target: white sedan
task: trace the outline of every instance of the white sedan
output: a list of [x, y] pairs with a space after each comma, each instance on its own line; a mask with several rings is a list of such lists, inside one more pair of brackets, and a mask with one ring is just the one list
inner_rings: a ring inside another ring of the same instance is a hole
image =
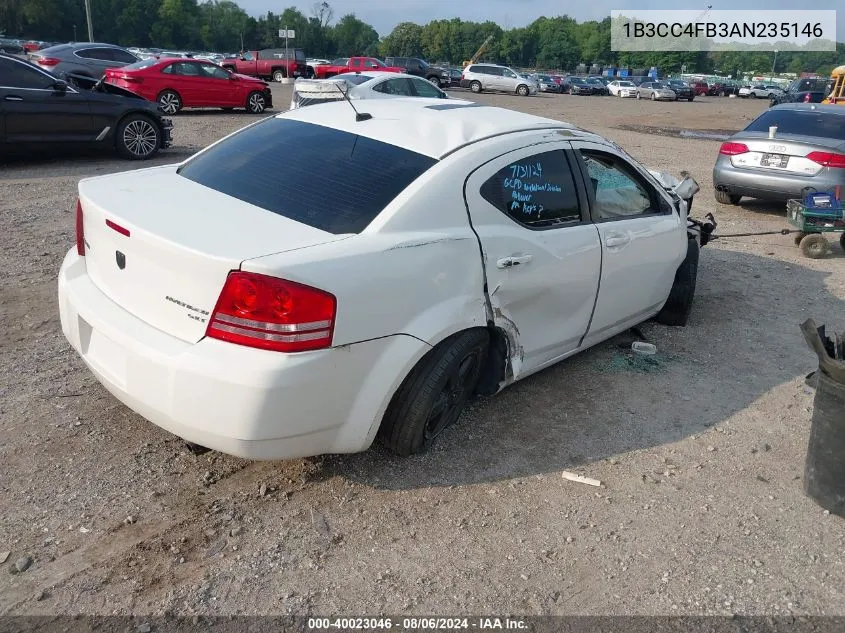
[[635, 98], [637, 95], [637, 87], [633, 82], [625, 80], [616, 80], [609, 82], [608, 86], [609, 93], [613, 96], [624, 98]]
[[[297, 79], [294, 85], [290, 106], [291, 110], [307, 105], [343, 100], [345, 94], [351, 99], [377, 99], [407, 97], [415, 97], [449, 99], [448, 94], [423, 78], [403, 73], [374, 71], [370, 72], [343, 73], [328, 79]], [[455, 102], [471, 103], [461, 99]]]
[[75, 245], [67, 253], [59, 272], [58, 297], [63, 334], [104, 387], [139, 415], [192, 443], [245, 458], [270, 459], [364, 451], [378, 437], [399, 455], [421, 452], [455, 420], [474, 393], [490, 394], [650, 318], [672, 325], [685, 325], [693, 303], [700, 235], [686, 215], [697, 184], [650, 173], [612, 142], [564, 123], [485, 105], [419, 98], [358, 102], [358, 117], [347, 101], [297, 109], [250, 124], [180, 163], [83, 179], [78, 184]]

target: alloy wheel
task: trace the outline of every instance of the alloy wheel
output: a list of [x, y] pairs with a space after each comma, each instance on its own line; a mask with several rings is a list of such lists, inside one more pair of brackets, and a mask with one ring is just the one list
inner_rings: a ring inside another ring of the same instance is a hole
[[263, 112], [265, 108], [265, 101], [264, 96], [258, 93], [254, 93], [249, 97], [248, 104], [248, 108], [250, 112], [255, 114], [259, 114]]
[[450, 374], [437, 397], [429, 413], [424, 430], [424, 437], [426, 441], [432, 440], [455, 421], [471, 394], [473, 379], [477, 372], [477, 366], [480, 361], [478, 350], [472, 349], [455, 367], [454, 371]]
[[179, 97], [174, 93], [165, 93], [159, 97], [159, 103], [166, 114], [175, 114], [179, 109], [181, 105]]
[[158, 133], [153, 124], [145, 119], [136, 119], [129, 122], [125, 127], [123, 131], [122, 140], [127, 150], [132, 154], [138, 157], [146, 157], [155, 151], [158, 145]]

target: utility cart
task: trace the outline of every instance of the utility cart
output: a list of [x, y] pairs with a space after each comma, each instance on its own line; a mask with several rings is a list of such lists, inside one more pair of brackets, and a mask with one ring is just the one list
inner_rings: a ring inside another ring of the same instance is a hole
[[787, 203], [787, 221], [799, 230], [795, 235], [795, 243], [806, 257], [817, 259], [825, 256], [830, 249], [830, 245], [824, 233], [840, 233], [839, 240], [841, 246], [845, 250], [845, 211], [840, 200], [832, 195], [822, 194], [809, 194], [803, 199], [790, 199]]

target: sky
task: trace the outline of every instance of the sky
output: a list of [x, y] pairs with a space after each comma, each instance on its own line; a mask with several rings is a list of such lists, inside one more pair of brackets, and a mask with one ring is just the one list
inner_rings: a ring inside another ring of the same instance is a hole
[[[845, 5], [839, 0], [737, 0], [722, 4], [715, 0], [657, 0], [596, 0], [569, 2], [562, 0], [328, 0], [334, 9], [335, 19], [352, 12], [360, 19], [372, 25], [380, 35], [387, 35], [399, 22], [410, 21], [422, 24], [435, 19], [450, 19], [456, 17], [469, 21], [491, 20], [506, 28], [525, 26], [541, 16], [551, 17], [566, 14], [580, 21], [602, 19], [609, 16], [612, 9], [699, 9], [703, 12], [710, 3], [714, 9], [760, 9], [760, 19], [765, 19], [766, 11], [774, 9], [793, 10], [842, 8], [837, 14], [836, 36], [838, 41], [845, 41]], [[236, 0], [250, 15], [257, 16], [270, 11], [277, 13], [293, 5], [308, 16], [316, 0]]]

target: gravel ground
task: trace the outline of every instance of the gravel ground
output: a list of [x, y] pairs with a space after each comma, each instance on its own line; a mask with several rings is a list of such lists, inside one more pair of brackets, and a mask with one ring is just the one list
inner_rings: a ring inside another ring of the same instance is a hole
[[[55, 280], [62, 256], [73, 243], [75, 187], [80, 177], [144, 167], [106, 156], [8, 162], [0, 170], [0, 434], [0, 560], [0, 613], [25, 614], [588, 614], [845, 614], [845, 523], [804, 496], [801, 483], [813, 398], [802, 379], [816, 364], [797, 327], [807, 316], [838, 330], [845, 330], [845, 259], [838, 243], [824, 260], [804, 260], [788, 235], [722, 240], [702, 250], [698, 291], [691, 323], [686, 329], [644, 324], [641, 332], [660, 349], [654, 365], [634, 365], [625, 351], [633, 335], [619, 336], [474, 405], [426, 456], [396, 459], [377, 446], [363, 454], [277, 462], [249, 462], [211, 453], [195, 458], [176, 439], [127, 410], [98, 385], [61, 336]], [[767, 106], [764, 102], [712, 97], [677, 104], [549, 94], [532, 98], [480, 95], [477, 100], [570, 121], [611, 138], [651, 168], [690, 171], [703, 186], [695, 205], [696, 216], [713, 210], [724, 233], [785, 228], [782, 208], [758, 204], [727, 208], [714, 203], [710, 176], [719, 141], [681, 138], [676, 130], [737, 130]], [[196, 112], [175, 116], [175, 146], [153, 163], [174, 162], [255, 118], [243, 113]], [[564, 469], [604, 481], [599, 489], [562, 479]], [[275, 85], [275, 101], [284, 108], [289, 101], [289, 87]]]

